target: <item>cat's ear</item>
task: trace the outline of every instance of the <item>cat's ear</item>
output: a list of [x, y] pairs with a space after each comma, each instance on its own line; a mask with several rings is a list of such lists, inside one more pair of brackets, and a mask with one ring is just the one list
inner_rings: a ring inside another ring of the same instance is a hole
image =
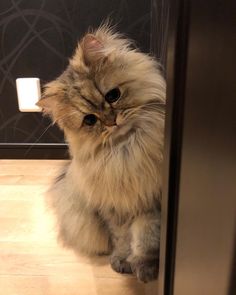
[[103, 53], [104, 46], [102, 42], [96, 36], [92, 34], [88, 34], [82, 39], [81, 43], [81, 47], [82, 49], [85, 62], [85, 63], [89, 64], [94, 62], [98, 62], [100, 60], [105, 57], [104, 52]]
[[46, 84], [41, 100], [36, 104], [43, 109], [42, 110], [43, 114], [50, 116], [53, 122], [57, 124], [63, 131], [65, 128], [70, 129], [78, 130], [82, 124], [83, 120], [83, 114], [78, 111], [80, 110], [75, 110], [75, 108], [70, 104], [66, 98], [66, 93], [67, 91], [64, 83], [59, 79]]
[[63, 91], [60, 85], [61, 84], [56, 81], [55, 81], [48, 83], [45, 87], [42, 97], [36, 104], [38, 106], [41, 108], [42, 108], [42, 112], [46, 115], [48, 115], [55, 121], [57, 116], [58, 110], [59, 107], [60, 109], [60, 104], [61, 98], [63, 94], [62, 91]]
[[47, 97], [48, 96], [44, 96], [35, 104], [38, 106], [43, 109], [42, 110], [42, 111], [44, 114], [51, 115], [53, 114], [53, 109], [55, 109], [57, 102], [57, 100], [55, 96]]

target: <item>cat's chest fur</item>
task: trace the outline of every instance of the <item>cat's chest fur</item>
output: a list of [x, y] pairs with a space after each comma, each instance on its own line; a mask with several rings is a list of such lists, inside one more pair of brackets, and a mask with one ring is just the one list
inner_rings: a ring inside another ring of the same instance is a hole
[[109, 157], [105, 157], [102, 154], [96, 158], [89, 159], [86, 163], [73, 159], [71, 166], [71, 175], [76, 185], [76, 189], [84, 200], [88, 205], [100, 210], [109, 210], [114, 207], [118, 213], [131, 212], [135, 214], [141, 210], [150, 208], [158, 195], [161, 184], [160, 161], [158, 157], [158, 153], [153, 153], [149, 151], [144, 152], [139, 146], [135, 146], [127, 150], [114, 150]]

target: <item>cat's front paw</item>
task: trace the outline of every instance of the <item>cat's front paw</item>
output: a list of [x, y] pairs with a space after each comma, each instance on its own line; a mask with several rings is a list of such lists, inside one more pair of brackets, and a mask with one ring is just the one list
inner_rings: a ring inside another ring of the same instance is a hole
[[158, 260], [156, 259], [152, 260], [141, 260], [132, 264], [132, 269], [138, 280], [142, 282], [147, 283], [151, 281], [156, 280], [158, 276], [158, 271], [159, 269]]
[[131, 267], [129, 262], [127, 262], [125, 258], [122, 258], [118, 256], [111, 256], [110, 261], [110, 262], [112, 269], [119, 273], [132, 273]]

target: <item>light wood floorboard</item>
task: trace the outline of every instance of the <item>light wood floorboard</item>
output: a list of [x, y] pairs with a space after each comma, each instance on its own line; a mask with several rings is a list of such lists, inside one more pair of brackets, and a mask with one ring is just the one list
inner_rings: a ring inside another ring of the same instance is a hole
[[72, 251], [61, 247], [57, 242], [54, 224], [54, 217], [45, 205], [44, 194], [57, 172], [66, 162], [61, 160], [0, 160], [0, 294], [9, 295], [127, 295], [157, 295], [157, 282], [145, 285], [137, 282], [133, 276], [118, 274], [111, 270], [107, 257], [92, 259], [77, 255]]

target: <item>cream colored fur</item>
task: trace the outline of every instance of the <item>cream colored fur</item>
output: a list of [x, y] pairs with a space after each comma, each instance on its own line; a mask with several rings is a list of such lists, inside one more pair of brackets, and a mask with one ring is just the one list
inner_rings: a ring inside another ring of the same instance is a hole
[[[131, 245], [126, 247], [127, 256], [131, 255], [129, 261], [134, 256], [141, 256], [140, 249], [148, 248], [151, 244], [138, 246], [136, 236], [142, 237], [142, 230], [146, 231], [149, 223], [154, 219], [155, 226], [160, 227], [160, 214], [156, 210], [156, 205], [160, 200], [162, 180], [163, 140], [164, 126], [165, 82], [158, 68], [157, 62], [151, 57], [131, 48], [130, 41], [115, 33], [105, 25], [96, 31], [85, 36], [80, 42], [67, 70], [56, 80], [47, 85], [43, 100], [39, 103], [44, 109], [63, 130], [70, 147], [71, 162], [61, 178], [52, 187], [49, 193], [50, 204], [54, 209], [58, 221], [60, 237], [64, 244], [87, 254], [99, 254], [112, 252], [119, 237], [111, 231], [123, 232], [123, 236], [130, 232]], [[119, 87], [122, 97], [112, 106], [104, 101], [104, 95], [111, 89]], [[83, 119], [85, 114], [95, 113], [99, 120], [92, 128], [84, 126]], [[105, 122], [110, 113], [115, 113], [117, 126], [107, 126]], [[83, 97], [89, 98], [97, 105], [94, 109]], [[134, 249], [138, 253], [130, 253], [130, 248]], [[159, 243], [159, 236], [154, 240]], [[144, 281], [141, 274], [140, 279]], [[144, 250], [143, 257], [146, 255]]]

